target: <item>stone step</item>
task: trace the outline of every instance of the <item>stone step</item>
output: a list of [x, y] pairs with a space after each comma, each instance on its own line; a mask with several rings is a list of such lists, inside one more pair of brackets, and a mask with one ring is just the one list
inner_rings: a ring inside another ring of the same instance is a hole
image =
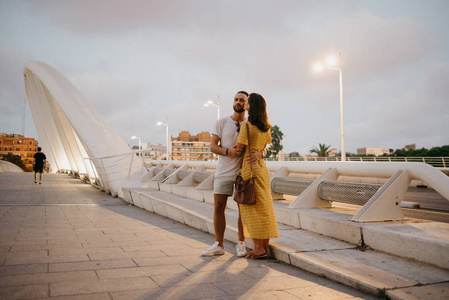
[[[414, 219], [410, 218], [404, 221], [359, 223], [350, 220], [360, 207], [356, 206], [337, 204], [332, 209], [291, 209], [285, 201], [275, 201], [274, 205], [278, 222], [297, 228], [320, 234], [363, 247], [368, 247], [372, 249], [434, 265], [449, 270], [449, 227], [449, 223], [444, 223]], [[202, 202], [213, 204], [213, 194], [212, 190], [197, 189], [190, 186], [182, 186], [154, 181], [153, 185], [162, 191]], [[237, 210], [237, 204], [229, 197], [227, 208]]]
[[[381, 296], [387, 296], [393, 299], [440, 299], [441, 295], [447, 295], [449, 291], [449, 271], [438, 267], [380, 252], [351, 243], [287, 225], [279, 223], [280, 238], [270, 240], [270, 250], [273, 258], [366, 292]], [[123, 188], [125, 200], [139, 207], [209, 233], [214, 235], [213, 218], [213, 204], [190, 199], [169, 193], [145, 188]], [[225, 239], [237, 243], [237, 211], [233, 209], [226, 209], [227, 227], [225, 234]], [[252, 240], [247, 240], [247, 247], [253, 248]], [[225, 249], [233, 254], [235, 249]], [[235, 203], [227, 203], [232, 207]], [[317, 218], [314, 222], [321, 222]], [[423, 298], [419, 295], [428, 295]]]

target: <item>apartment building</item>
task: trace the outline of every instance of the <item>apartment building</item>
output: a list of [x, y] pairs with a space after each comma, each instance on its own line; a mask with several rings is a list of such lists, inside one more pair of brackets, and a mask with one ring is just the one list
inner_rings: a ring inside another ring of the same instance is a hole
[[197, 161], [201, 161], [214, 160], [214, 154], [210, 150], [210, 146], [211, 136], [209, 132], [202, 132], [196, 135], [190, 135], [189, 131], [181, 131], [178, 137], [171, 137], [171, 160]]
[[21, 159], [27, 168], [32, 169], [33, 156], [37, 152], [38, 142], [33, 138], [24, 137], [23, 135], [16, 134], [12, 134], [0, 133], [0, 156], [10, 153], [16, 155], [20, 155]]

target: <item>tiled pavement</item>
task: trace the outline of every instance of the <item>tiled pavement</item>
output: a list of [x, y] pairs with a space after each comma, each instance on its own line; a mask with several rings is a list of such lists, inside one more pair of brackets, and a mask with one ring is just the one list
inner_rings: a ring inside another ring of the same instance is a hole
[[213, 243], [214, 239], [211, 235], [171, 220], [126, 204], [123, 200], [109, 196], [78, 180], [63, 174], [45, 174], [43, 186], [34, 185], [31, 173], [0, 173], [0, 299], [312, 299], [377, 299], [372, 296], [299, 269], [273, 260], [249, 260], [234, 256], [235, 244], [225, 243], [228, 252], [222, 256], [209, 258], [201, 257], [199, 253]]

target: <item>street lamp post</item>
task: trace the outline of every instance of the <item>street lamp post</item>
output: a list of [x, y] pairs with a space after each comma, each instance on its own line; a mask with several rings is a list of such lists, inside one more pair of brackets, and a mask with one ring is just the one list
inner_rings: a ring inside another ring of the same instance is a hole
[[140, 155], [141, 145], [141, 141], [140, 137], [134, 136], [132, 136], [131, 139], [138, 139], [138, 147], [139, 151], [138, 152], [138, 156], [142, 156]]
[[214, 106], [217, 107], [217, 119], [221, 118], [220, 117], [220, 107], [219, 103], [211, 100], [209, 100], [203, 105], [206, 107], [210, 106]]
[[343, 103], [343, 93], [342, 74], [341, 53], [339, 53], [339, 60], [335, 59], [334, 57], [330, 57], [326, 59], [326, 66], [325, 66], [321, 63], [319, 63], [314, 66], [314, 70], [317, 71], [321, 71], [324, 69], [336, 70], [339, 71], [340, 94], [340, 106], [341, 128], [341, 159], [342, 161], [346, 161], [345, 145], [344, 130], [344, 126]]
[[169, 142], [168, 125], [168, 123], [163, 122], [159, 121], [157, 124], [158, 126], [162, 126], [162, 125], [166, 126], [166, 152], [167, 160], [169, 160], [169, 150], [170, 146]]

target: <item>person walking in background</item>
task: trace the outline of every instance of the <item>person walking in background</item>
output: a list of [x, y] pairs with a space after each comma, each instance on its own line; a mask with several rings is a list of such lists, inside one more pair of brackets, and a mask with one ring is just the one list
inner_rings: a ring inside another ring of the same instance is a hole
[[39, 184], [42, 184], [43, 174], [44, 169], [46, 166], [46, 157], [44, 153], [43, 154], [42, 149], [43, 148], [39, 147], [37, 148], [38, 152], [34, 154], [33, 166], [34, 174], [34, 182], [36, 185], [37, 181], [37, 173], [40, 173], [39, 182]]
[[260, 159], [254, 163], [251, 161], [247, 146], [250, 141], [252, 152], [263, 151], [267, 144], [271, 143], [271, 128], [266, 110], [266, 101], [261, 95], [254, 93], [250, 93], [245, 109], [248, 113], [249, 142], [247, 135], [247, 128], [246, 123], [242, 125], [237, 141], [237, 151], [244, 151], [244, 158], [241, 173], [244, 180], [248, 180], [251, 176], [250, 164], [252, 164], [252, 175], [255, 180], [255, 188], [256, 204], [252, 205], [240, 205], [240, 213], [242, 221], [244, 236], [246, 238], [252, 238], [254, 242], [254, 250], [247, 255], [247, 258], [263, 258], [268, 256], [269, 238], [279, 238], [276, 218], [271, 194], [270, 175], [264, 160]]

